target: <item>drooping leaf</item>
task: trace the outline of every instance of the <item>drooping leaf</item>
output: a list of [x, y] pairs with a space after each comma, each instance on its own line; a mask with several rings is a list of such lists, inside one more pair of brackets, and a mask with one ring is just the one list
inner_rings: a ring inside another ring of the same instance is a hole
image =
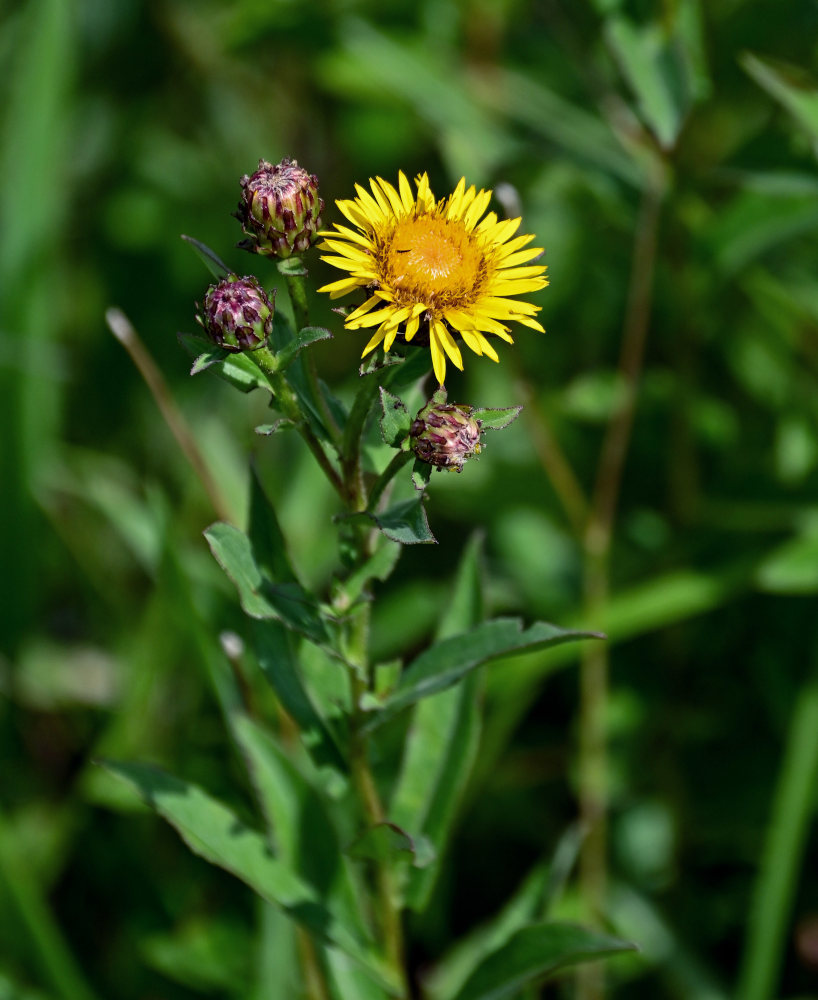
[[215, 252], [208, 246], [192, 237], [182, 234], [181, 238], [193, 249], [196, 254], [203, 262], [215, 279], [219, 281], [229, 276], [231, 272]]
[[257, 561], [250, 539], [238, 528], [218, 521], [205, 530], [204, 534], [216, 559], [236, 586], [243, 610], [253, 619], [277, 619], [290, 629], [322, 645], [330, 644], [330, 634], [315, 601], [297, 582], [290, 580], [275, 582], [263, 573]]
[[382, 438], [386, 444], [392, 447], [399, 447], [409, 433], [412, 419], [405, 405], [401, 399], [380, 386], [381, 417], [379, 422]]
[[373, 951], [369, 942], [358, 940], [344, 923], [326, 907], [315, 891], [273, 854], [264, 837], [241, 822], [231, 810], [198, 787], [148, 765], [107, 761], [104, 765], [109, 771], [129, 784], [145, 802], [174, 827], [192, 851], [207, 861], [233, 874], [266, 900], [279, 906], [294, 920], [320, 939], [334, 943], [374, 973], [386, 987], [393, 985], [391, 977]]
[[265, 377], [251, 359], [243, 353], [229, 352], [222, 352], [222, 356], [216, 356], [212, 343], [204, 338], [184, 333], [177, 333], [180, 342], [194, 358], [194, 370], [190, 374], [195, 374], [209, 368], [216, 374], [243, 392], [249, 392], [258, 387], [270, 392], [270, 387]]
[[604, 638], [598, 633], [567, 630], [544, 622], [538, 622], [524, 630], [520, 619], [495, 619], [484, 623], [469, 632], [437, 643], [414, 660], [404, 673], [396, 690], [386, 701], [382, 709], [369, 724], [370, 729], [381, 724], [409, 705], [451, 686], [476, 667], [494, 658], [520, 652], [542, 649], [573, 641]]
[[455, 996], [454, 1000], [499, 1000], [517, 995], [523, 987], [543, 981], [557, 971], [586, 962], [600, 959], [635, 950], [633, 944], [570, 924], [546, 922], [525, 927], [516, 932], [508, 941], [479, 965]]

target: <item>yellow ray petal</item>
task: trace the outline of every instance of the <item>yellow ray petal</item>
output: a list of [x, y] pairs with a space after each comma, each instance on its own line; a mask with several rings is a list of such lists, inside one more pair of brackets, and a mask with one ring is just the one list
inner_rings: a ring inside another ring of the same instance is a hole
[[441, 346], [436, 330], [433, 327], [430, 331], [430, 348], [434, 373], [440, 386], [444, 385], [445, 381], [446, 367], [446, 359], [445, 354]]
[[[531, 247], [526, 249], [502, 258], [498, 263], [498, 269], [505, 269], [517, 266], [538, 257], [544, 252], [544, 248], [538, 247]], [[546, 265], [537, 265], [544, 268]]]
[[388, 199], [395, 217], [399, 219], [403, 217], [406, 213], [399, 195], [395, 188], [390, 183], [379, 177], [377, 179], [381, 187]]
[[415, 198], [411, 190], [411, 186], [404, 172], [400, 170], [399, 175], [399, 189], [402, 202], [407, 213], [411, 212], [415, 205]]
[[362, 353], [361, 357], [364, 357], [381, 343], [386, 336], [387, 328], [385, 324], [378, 329], [367, 344]]
[[349, 329], [356, 329], [375, 326], [380, 323], [389, 321], [394, 312], [394, 308], [390, 305], [376, 311], [370, 312], [352, 321], [347, 318], [344, 325]]
[[373, 295], [346, 317], [346, 322], [353, 321], [372, 310], [376, 306], [381, 304], [382, 300], [378, 295]]
[[493, 346], [488, 339], [478, 332], [476, 335], [479, 339], [484, 355], [489, 357], [492, 360], [499, 363], [499, 357]]
[[332, 299], [338, 298], [360, 287], [361, 283], [356, 278], [345, 278], [338, 281], [330, 283], [318, 289], [319, 292], [325, 292], [329, 293]]
[[468, 230], [472, 230], [487, 208], [491, 198], [492, 191], [481, 190], [476, 196], [475, 200], [470, 206], [464, 217], [464, 221]]
[[441, 344], [449, 358], [456, 367], [461, 370], [463, 369], [463, 362], [460, 350], [451, 334], [443, 323], [439, 320], [434, 320], [432, 326]]

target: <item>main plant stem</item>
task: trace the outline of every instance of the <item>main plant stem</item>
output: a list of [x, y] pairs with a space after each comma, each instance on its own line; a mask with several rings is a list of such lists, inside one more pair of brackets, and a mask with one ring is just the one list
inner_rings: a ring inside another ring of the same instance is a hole
[[[654, 178], [643, 192], [634, 244], [630, 285], [618, 368], [625, 398], [609, 422], [603, 443], [584, 539], [584, 599], [586, 619], [605, 629], [610, 586], [610, 554], [623, 470], [632, 430], [649, 326], [660, 212], [664, 191], [662, 178]], [[580, 856], [580, 888], [589, 917], [598, 924], [604, 912], [607, 877], [607, 765], [606, 724], [609, 664], [607, 644], [601, 643], [585, 643], [580, 670], [579, 772], [580, 819], [587, 832]], [[578, 967], [577, 1000], [601, 1000], [605, 993], [603, 963], [589, 963]]]

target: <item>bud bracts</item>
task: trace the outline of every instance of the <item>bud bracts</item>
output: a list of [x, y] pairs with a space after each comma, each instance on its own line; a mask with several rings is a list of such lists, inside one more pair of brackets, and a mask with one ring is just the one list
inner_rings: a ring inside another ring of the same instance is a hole
[[205, 296], [204, 305], [196, 319], [216, 345], [232, 352], [249, 351], [257, 349], [265, 345], [272, 331], [274, 305], [256, 278], [231, 276], [211, 286]]
[[460, 472], [467, 459], [480, 453], [481, 422], [473, 416], [474, 409], [466, 405], [436, 403], [433, 399], [417, 414], [410, 431], [411, 447], [418, 459], [440, 468], [450, 468]]
[[321, 226], [324, 203], [318, 193], [318, 179], [298, 165], [297, 161], [286, 158], [275, 166], [264, 160], [260, 160], [258, 170], [241, 178], [242, 195], [236, 214], [248, 239], [238, 244], [241, 248], [260, 254], [283, 258], [302, 253], [308, 249]]

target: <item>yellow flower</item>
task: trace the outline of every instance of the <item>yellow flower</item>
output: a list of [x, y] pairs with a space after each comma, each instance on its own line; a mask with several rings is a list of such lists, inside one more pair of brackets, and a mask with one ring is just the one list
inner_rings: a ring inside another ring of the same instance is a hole
[[542, 248], [528, 247], [533, 235], [514, 236], [521, 219], [499, 221], [494, 211], [484, 217], [492, 192], [467, 188], [463, 178], [448, 198], [435, 200], [425, 173], [416, 177], [417, 194], [413, 195], [406, 176], [400, 172], [398, 189], [379, 177], [370, 181], [372, 193], [356, 184], [357, 198], [337, 202], [338, 208], [355, 228], [335, 224], [335, 231], [325, 231], [321, 248], [333, 252], [322, 259], [350, 274], [319, 289], [335, 299], [361, 288], [370, 292], [367, 300], [344, 319], [347, 329], [376, 328], [362, 355], [382, 344], [387, 352], [400, 333], [409, 342], [421, 331], [417, 341], [429, 344], [434, 371], [440, 385], [444, 384], [447, 358], [462, 371], [462, 356], [456, 338], [460, 338], [474, 353], [499, 360], [487, 334], [513, 343], [507, 322], [515, 321], [544, 332], [534, 317], [541, 307], [515, 300], [514, 296], [538, 290], [548, 285], [543, 265], [522, 266], [542, 254]]

